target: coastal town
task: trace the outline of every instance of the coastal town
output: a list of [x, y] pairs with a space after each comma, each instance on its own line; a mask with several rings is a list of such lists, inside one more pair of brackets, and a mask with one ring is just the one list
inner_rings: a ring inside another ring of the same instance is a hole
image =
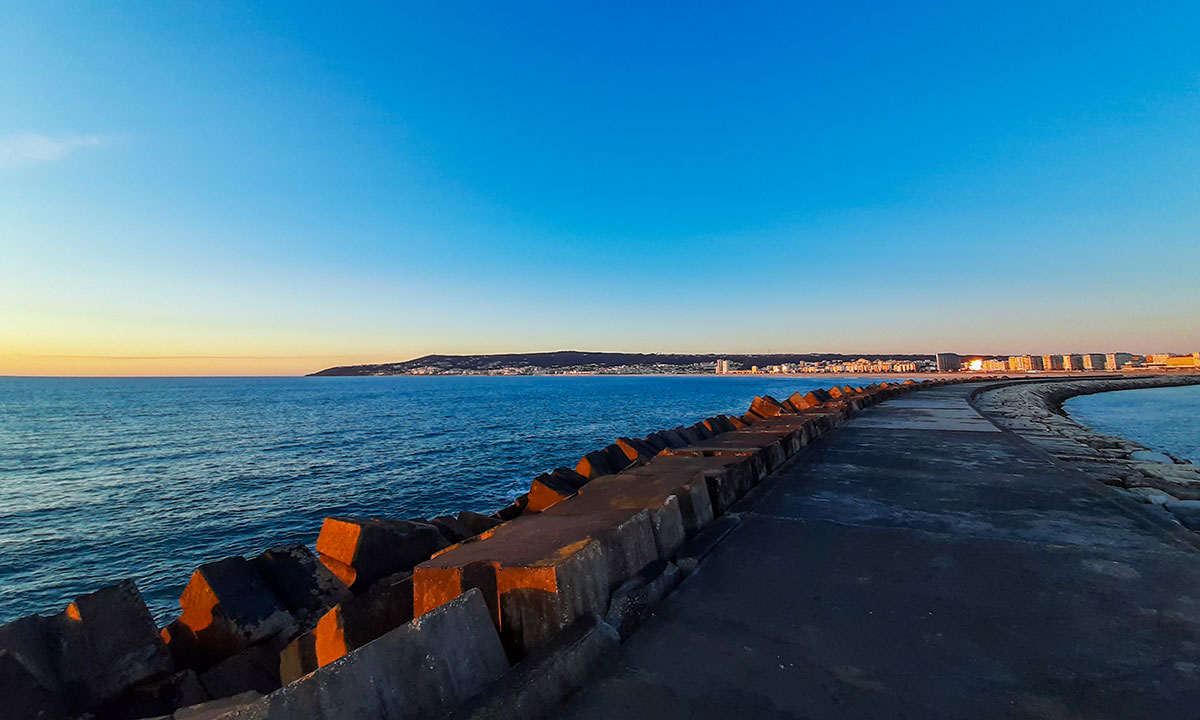
[[1125, 352], [1033, 355], [973, 355], [942, 352], [928, 355], [880, 356], [847, 359], [853, 356], [792, 356], [792, 361], [779, 361], [780, 355], [744, 355], [735, 360], [711, 355], [641, 356], [612, 353], [540, 353], [517, 356], [430, 356], [401, 363], [351, 366], [326, 369], [316, 375], [394, 376], [399, 375], [437, 376], [478, 375], [484, 376], [607, 375], [834, 375], [909, 376], [927, 373], [1037, 373], [1169, 371], [1200, 371], [1200, 351], [1188, 354], [1150, 353], [1142, 355]]

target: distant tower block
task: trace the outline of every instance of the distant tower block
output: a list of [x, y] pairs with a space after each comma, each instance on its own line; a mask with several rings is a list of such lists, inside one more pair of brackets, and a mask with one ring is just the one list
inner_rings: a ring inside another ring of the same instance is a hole
[[942, 372], [950, 372], [959, 370], [961, 367], [961, 357], [955, 353], [939, 353], [935, 354], [937, 371]]

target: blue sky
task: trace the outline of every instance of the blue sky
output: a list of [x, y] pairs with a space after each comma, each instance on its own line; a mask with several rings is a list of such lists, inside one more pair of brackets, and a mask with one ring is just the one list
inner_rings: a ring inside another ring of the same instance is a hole
[[386, 9], [363, 5], [0, 2], [0, 372], [298, 372], [336, 363], [401, 360], [424, 353], [557, 349], [653, 351], [1038, 352], [1200, 350], [1200, 4], [804, 4], [431, 3]]

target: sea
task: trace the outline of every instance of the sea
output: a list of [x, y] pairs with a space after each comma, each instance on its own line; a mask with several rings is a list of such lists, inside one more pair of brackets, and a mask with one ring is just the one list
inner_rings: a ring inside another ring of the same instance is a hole
[[1116, 391], [1076, 397], [1065, 402], [1064, 409], [1072, 419], [1105, 434], [1117, 436], [1138, 442], [1148, 447], [1200, 465], [1200, 386], [1185, 386]]
[[742, 414], [756, 394], [786, 395], [832, 384], [828, 378], [708, 376], [373, 377], [357, 378], [0, 378], [0, 624], [28, 614], [58, 612], [74, 598], [125, 578], [134, 579], [157, 622], [164, 625], [178, 613], [178, 597], [194, 569], [203, 563], [235, 555], [250, 556], [280, 544], [314, 544], [324, 516], [428, 517], [465, 510], [492, 513], [526, 490], [532, 477], [559, 466], [573, 466], [583, 454], [607, 445], [620, 436], [641, 436], [722, 413]]

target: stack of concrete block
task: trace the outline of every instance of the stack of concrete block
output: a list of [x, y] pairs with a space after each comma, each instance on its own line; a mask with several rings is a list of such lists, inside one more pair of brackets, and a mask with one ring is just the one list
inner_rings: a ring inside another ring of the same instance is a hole
[[320, 560], [326, 567], [354, 592], [363, 592], [376, 581], [399, 572], [406, 572], [438, 551], [450, 545], [435, 525], [421, 522], [372, 518], [330, 517], [325, 519], [316, 546]]
[[65, 611], [51, 617], [31, 616], [0, 627], [0, 686], [3, 690], [2, 711], [17, 717], [64, 718], [109, 707], [120, 708], [127, 694], [147, 691], [141, 684], [157, 685], [162, 695], [197, 697], [194, 676], [177, 676], [171, 657], [134, 583], [128, 580], [76, 599]]

